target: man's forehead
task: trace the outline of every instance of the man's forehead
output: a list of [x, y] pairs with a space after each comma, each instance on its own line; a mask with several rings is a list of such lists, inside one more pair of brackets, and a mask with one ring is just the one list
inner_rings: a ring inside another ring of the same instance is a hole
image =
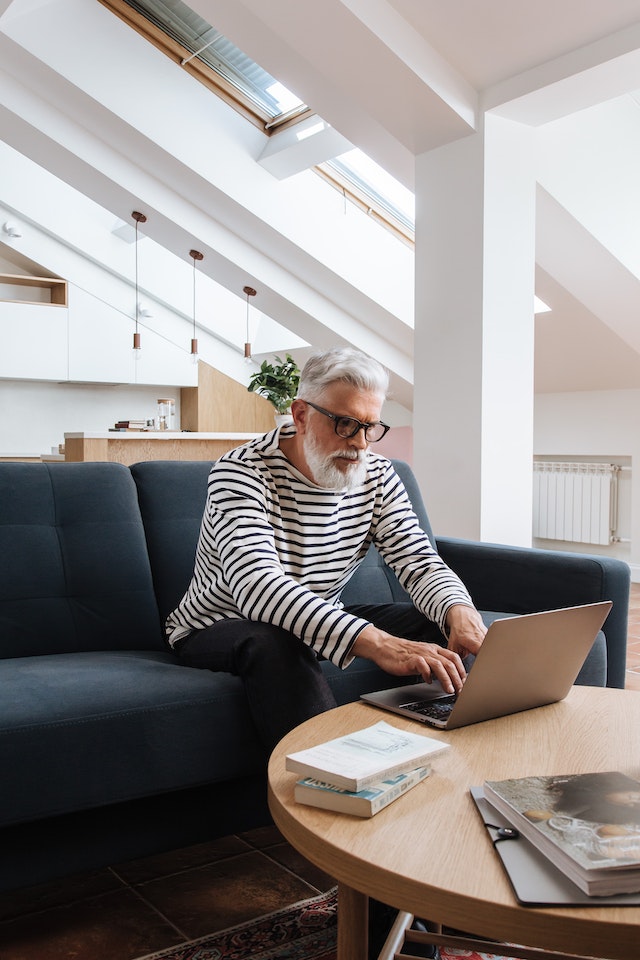
[[365, 391], [351, 384], [340, 381], [336, 381], [326, 387], [317, 401], [319, 405], [324, 407], [335, 413], [355, 416], [362, 420], [362, 416], [358, 417], [358, 410], [361, 415], [367, 411], [373, 411], [373, 415], [377, 418], [385, 397], [374, 391]]

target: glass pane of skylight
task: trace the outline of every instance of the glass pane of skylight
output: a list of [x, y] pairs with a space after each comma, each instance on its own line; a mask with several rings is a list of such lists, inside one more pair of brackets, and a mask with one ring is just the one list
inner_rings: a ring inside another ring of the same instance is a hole
[[278, 81], [273, 80], [266, 72], [264, 75], [264, 82], [268, 82], [269, 78], [274, 81], [266, 88], [266, 93], [270, 95], [279, 106], [279, 114], [283, 114], [302, 106], [304, 106], [300, 100]]
[[128, 4], [161, 29], [169, 36], [247, 96], [273, 120], [292, 109], [305, 106], [299, 99], [234, 45], [217, 30], [180, 0], [127, 0]]
[[415, 195], [359, 149], [353, 149], [331, 161], [329, 165], [349, 180], [361, 191], [371, 197], [409, 228], [413, 229], [415, 222]]

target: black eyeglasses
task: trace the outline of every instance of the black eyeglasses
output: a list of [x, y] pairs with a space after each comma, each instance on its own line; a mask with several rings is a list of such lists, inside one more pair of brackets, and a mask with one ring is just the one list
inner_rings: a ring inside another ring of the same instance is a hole
[[333, 421], [335, 433], [340, 437], [344, 439], [349, 439], [354, 437], [362, 428], [366, 441], [371, 443], [380, 441], [386, 434], [391, 427], [380, 420], [373, 423], [362, 422], [355, 418], [346, 416], [339, 416], [309, 401], [305, 400], [304, 402]]

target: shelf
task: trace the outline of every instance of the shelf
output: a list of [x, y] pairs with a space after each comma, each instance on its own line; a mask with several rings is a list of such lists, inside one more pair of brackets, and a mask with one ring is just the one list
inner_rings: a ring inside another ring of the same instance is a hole
[[[50, 304], [54, 306], [67, 306], [67, 281], [62, 279], [49, 277], [38, 277], [23, 275], [0, 274], [0, 298], [3, 302]], [[22, 287], [27, 288], [25, 295], [30, 291], [42, 291], [41, 296], [22, 296]], [[6, 296], [7, 292], [14, 295]]]

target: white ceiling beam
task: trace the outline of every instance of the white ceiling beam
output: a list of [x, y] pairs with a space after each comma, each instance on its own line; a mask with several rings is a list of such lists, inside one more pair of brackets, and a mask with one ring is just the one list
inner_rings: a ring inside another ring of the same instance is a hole
[[622, 95], [640, 87], [640, 24], [637, 24], [518, 75], [485, 91], [482, 100], [484, 109], [494, 111], [507, 118], [535, 126], [544, 124]]

